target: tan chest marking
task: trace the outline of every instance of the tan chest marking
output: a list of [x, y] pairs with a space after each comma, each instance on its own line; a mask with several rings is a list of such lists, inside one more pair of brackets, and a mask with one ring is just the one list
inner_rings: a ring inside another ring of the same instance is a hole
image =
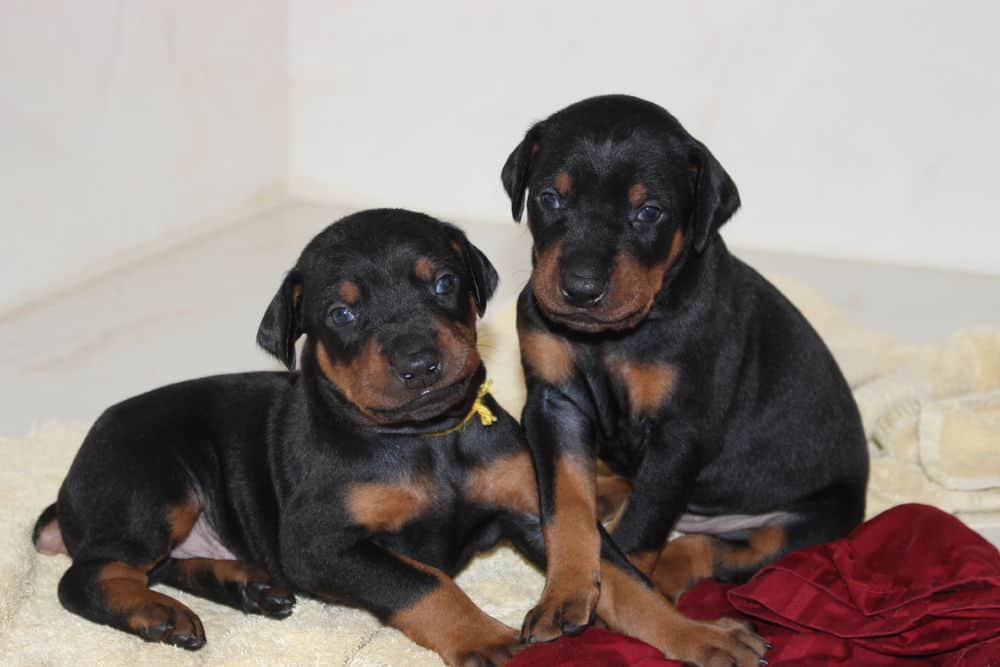
[[607, 361], [608, 372], [623, 385], [631, 412], [638, 415], [651, 416], [668, 401], [674, 390], [679, 373], [677, 368], [672, 364], [664, 362], [645, 363], [613, 358]]
[[537, 515], [539, 511], [536, 480], [530, 454], [524, 451], [513, 455], [491, 461], [470, 471], [465, 484], [464, 492], [467, 499], [474, 503], [509, 509], [528, 514]]
[[518, 332], [522, 361], [529, 372], [540, 379], [553, 385], [561, 385], [573, 377], [575, 364], [571, 345], [564, 338], [539, 329], [518, 326]]
[[394, 532], [428, 512], [434, 504], [435, 496], [430, 483], [420, 480], [403, 480], [395, 483], [359, 483], [352, 486], [347, 493], [346, 504], [349, 513], [356, 523], [364, 526], [371, 532]]

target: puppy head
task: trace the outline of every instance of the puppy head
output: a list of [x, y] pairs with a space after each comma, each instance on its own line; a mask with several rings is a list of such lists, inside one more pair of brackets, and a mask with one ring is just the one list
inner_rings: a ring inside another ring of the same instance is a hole
[[458, 228], [418, 213], [400, 210], [372, 210], [351, 215], [331, 225], [310, 242], [272, 300], [259, 327], [257, 342], [291, 369], [295, 366], [295, 341], [305, 333], [304, 364], [364, 418], [378, 425], [425, 421], [444, 414], [468, 397], [481, 362], [476, 346], [476, 322], [496, 288], [499, 276], [487, 258]]
[[693, 250], [699, 255], [740, 204], [735, 183], [705, 146], [688, 134], [673, 116], [657, 105], [629, 96], [606, 96], [587, 99], [560, 111], [531, 128], [504, 165], [501, 178], [512, 203], [512, 216], [519, 221], [526, 203], [534, 246], [532, 290], [542, 312], [551, 320], [579, 331], [595, 332], [628, 329], [645, 319], [668, 276], [679, 270]]

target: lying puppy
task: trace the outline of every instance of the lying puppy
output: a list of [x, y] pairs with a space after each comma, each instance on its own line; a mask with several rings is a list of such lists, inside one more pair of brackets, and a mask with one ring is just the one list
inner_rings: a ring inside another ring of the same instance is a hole
[[[68, 611], [149, 639], [197, 650], [206, 642], [202, 624], [190, 608], [148, 587], [159, 581], [247, 612], [282, 618], [291, 613], [297, 592], [366, 609], [454, 665], [502, 665], [517, 647], [517, 633], [478, 609], [450, 579], [476, 552], [508, 538], [537, 563], [544, 563], [534, 474], [515, 421], [483, 390], [485, 374], [476, 346], [476, 323], [498, 283], [493, 265], [458, 229], [414, 212], [381, 210], [358, 213], [330, 226], [308, 245], [269, 306], [258, 331], [258, 342], [293, 370], [296, 339], [306, 333], [300, 373], [252, 373], [205, 378], [164, 387], [113, 406], [92, 426], [53, 505], [44, 511], [35, 528], [35, 545], [44, 552], [67, 551], [74, 561], [59, 583], [59, 598]], [[706, 644], [719, 655], [738, 654], [751, 665], [765, 648], [760, 638], [734, 622], [693, 623], [676, 615], [607, 539], [600, 568], [606, 590], [598, 610], [608, 625], [651, 642], [672, 655], [700, 660]], [[685, 630], [684, 636], [670, 636], [669, 628]]]
[[[503, 166], [502, 179], [518, 221], [526, 202], [533, 243], [533, 273], [518, 302], [518, 329], [528, 394], [522, 422], [540, 479], [541, 512], [549, 557], [546, 592], [525, 623], [524, 634], [546, 639], [587, 624], [599, 596], [597, 515], [608, 514], [616, 543], [673, 600], [703, 576], [737, 582], [788, 551], [843, 536], [863, 518], [869, 464], [860, 416], [848, 387], [827, 347], [800, 313], [764, 278], [729, 253], [717, 231], [740, 207], [736, 185], [712, 154], [661, 107], [630, 96], [605, 96], [574, 103], [531, 128]], [[620, 478], [595, 477], [598, 457]], [[673, 529], [689, 534], [667, 543]]]

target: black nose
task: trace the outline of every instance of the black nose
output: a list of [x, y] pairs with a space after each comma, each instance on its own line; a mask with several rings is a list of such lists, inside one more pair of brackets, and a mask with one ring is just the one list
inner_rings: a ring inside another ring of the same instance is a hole
[[412, 389], [426, 388], [436, 382], [441, 373], [442, 367], [440, 355], [437, 348], [424, 339], [408, 338], [396, 342], [396, 350], [392, 358], [393, 370], [406, 387]]
[[580, 307], [591, 307], [599, 303], [604, 295], [607, 285], [604, 276], [593, 267], [565, 267], [560, 273], [560, 291], [565, 300], [572, 305]]

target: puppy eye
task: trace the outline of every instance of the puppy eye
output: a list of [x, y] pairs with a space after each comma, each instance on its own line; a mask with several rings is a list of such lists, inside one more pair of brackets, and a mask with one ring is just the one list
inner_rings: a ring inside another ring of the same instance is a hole
[[349, 308], [346, 306], [338, 305], [330, 308], [328, 315], [329, 321], [335, 326], [344, 326], [355, 321], [356, 317], [355, 313]]
[[637, 211], [636, 219], [641, 222], [649, 223], [656, 222], [661, 217], [662, 213], [661, 209], [655, 206], [649, 205], [645, 205]]
[[555, 210], [561, 208], [561, 203], [559, 195], [554, 190], [546, 189], [539, 194], [537, 198], [539, 204], [543, 209], [550, 210]]
[[455, 289], [457, 281], [457, 277], [453, 274], [449, 273], [445, 273], [437, 278], [434, 285], [434, 290], [437, 295], [442, 296], [452, 293]]

